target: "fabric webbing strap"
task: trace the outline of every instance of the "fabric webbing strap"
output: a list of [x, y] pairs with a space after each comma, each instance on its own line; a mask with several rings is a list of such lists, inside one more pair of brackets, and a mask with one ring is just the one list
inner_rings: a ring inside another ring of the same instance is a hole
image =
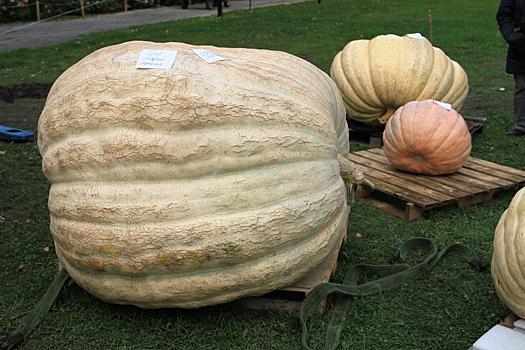
[[[450, 245], [440, 251], [432, 240], [424, 238], [413, 238], [400, 245], [396, 253], [391, 259], [391, 263], [399, 263], [394, 265], [377, 265], [359, 264], [352, 267], [348, 272], [342, 284], [330, 283], [323, 283], [314, 288], [306, 297], [302, 303], [299, 316], [303, 328], [302, 341], [303, 348], [310, 350], [308, 326], [307, 322], [312, 312], [318, 309], [330, 293], [338, 293], [332, 312], [331, 318], [326, 332], [325, 345], [325, 350], [335, 350], [339, 344], [342, 328], [344, 322], [353, 297], [371, 295], [398, 285], [410, 282], [415, 280], [434, 267], [443, 256], [450, 252], [457, 254], [462, 257], [479, 271], [485, 270], [488, 266], [481, 263], [476, 255], [471, 249], [464, 245], [456, 243]], [[429, 250], [429, 255], [424, 261], [413, 267], [404, 262], [409, 251], [420, 248]], [[366, 270], [381, 277], [376, 280], [358, 285], [359, 278]]]
[[17, 328], [13, 334], [0, 340], [0, 350], [9, 350], [13, 349], [24, 341], [29, 335], [38, 325], [41, 322], [56, 300], [62, 288], [70, 277], [66, 270], [62, 268], [56, 276], [55, 278], [44, 295], [35, 307], [27, 316], [22, 324]]

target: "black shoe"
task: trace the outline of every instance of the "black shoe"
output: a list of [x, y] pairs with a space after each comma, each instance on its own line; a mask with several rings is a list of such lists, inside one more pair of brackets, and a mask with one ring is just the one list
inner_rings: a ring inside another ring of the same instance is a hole
[[514, 129], [506, 134], [507, 136], [516, 137], [521, 137], [525, 135], [525, 132], [522, 131], [517, 129]]

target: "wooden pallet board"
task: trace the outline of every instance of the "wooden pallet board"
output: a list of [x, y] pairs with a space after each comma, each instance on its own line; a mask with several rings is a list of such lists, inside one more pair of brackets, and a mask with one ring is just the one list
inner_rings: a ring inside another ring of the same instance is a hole
[[357, 130], [353, 129], [349, 127], [349, 141], [351, 144], [355, 144], [363, 146], [378, 147], [382, 147], [383, 143], [382, 138], [382, 132], [369, 132]]
[[468, 116], [463, 116], [466, 122], [470, 132], [472, 136], [473, 135], [477, 134], [482, 135], [485, 133], [486, 127], [487, 118], [476, 117]]
[[362, 202], [373, 205], [390, 214], [407, 221], [417, 220], [422, 214], [426, 210], [448, 205], [457, 204], [459, 208], [473, 204], [490, 202], [496, 192], [514, 187], [525, 185], [525, 171], [520, 170], [472, 157], [470, 157], [465, 165], [454, 174], [435, 176], [419, 175], [400, 171], [391, 166], [382, 149], [375, 148], [369, 150], [357, 152], [350, 154], [349, 158], [375, 186], [375, 190], [404, 203], [405, 207], [403, 208], [374, 197], [366, 188], [359, 186], [355, 197]]
[[[383, 131], [374, 131], [372, 132], [354, 129], [349, 125], [349, 141], [351, 144], [355, 144], [363, 146], [376, 147], [382, 147], [383, 145], [382, 137]], [[482, 135], [485, 133], [486, 125], [487, 118], [476, 117], [468, 116], [464, 116], [464, 118], [467, 123], [467, 125], [472, 136], [477, 134]]]

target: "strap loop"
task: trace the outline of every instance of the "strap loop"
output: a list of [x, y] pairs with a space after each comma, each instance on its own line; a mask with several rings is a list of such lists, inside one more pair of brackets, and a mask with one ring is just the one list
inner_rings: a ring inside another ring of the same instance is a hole
[[[342, 327], [353, 297], [371, 295], [398, 285], [412, 282], [434, 267], [443, 256], [450, 252], [456, 253], [462, 257], [479, 271], [483, 271], [488, 267], [482, 263], [471, 249], [464, 245], [457, 243], [452, 244], [439, 251], [436, 245], [432, 240], [425, 238], [413, 238], [401, 244], [395, 254], [390, 260], [391, 265], [377, 265], [359, 264], [352, 267], [348, 272], [342, 284], [330, 283], [324, 283], [317, 286], [308, 294], [302, 303], [299, 316], [303, 328], [302, 343], [304, 349], [311, 350], [309, 343], [309, 337], [307, 321], [313, 311], [317, 309], [330, 293], [337, 293], [337, 299], [333, 308], [330, 322], [327, 329], [325, 343], [325, 350], [334, 350], [339, 345]], [[413, 267], [405, 262], [407, 254], [412, 250], [422, 248], [428, 250], [430, 254], [424, 261]], [[358, 284], [359, 277], [366, 271], [382, 277], [369, 283]]]

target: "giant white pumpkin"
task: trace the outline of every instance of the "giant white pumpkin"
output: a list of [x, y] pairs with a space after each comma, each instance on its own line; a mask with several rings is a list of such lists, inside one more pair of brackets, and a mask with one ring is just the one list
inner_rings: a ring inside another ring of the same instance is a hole
[[513, 312], [521, 318], [525, 318], [525, 207], [525, 188], [521, 188], [517, 193], [512, 200], [508, 208], [502, 215], [495, 231], [494, 242], [494, 249], [491, 267], [492, 275], [496, 290], [500, 298], [509, 308]]
[[331, 66], [331, 75], [341, 92], [348, 114], [357, 121], [366, 124], [375, 124], [386, 123], [396, 109], [412, 101], [420, 101], [430, 99], [437, 100], [451, 104], [456, 111], [460, 110], [468, 93], [468, 77], [462, 67], [456, 62], [450, 59], [441, 49], [434, 47], [426, 38], [417, 36], [398, 36], [391, 34], [378, 36], [370, 40], [355, 40], [348, 43], [341, 52], [336, 55]]
[[[315, 272], [333, 255], [345, 234], [348, 214], [345, 183], [341, 178], [337, 157], [348, 155], [348, 134], [343, 103], [336, 86], [327, 75], [308, 62], [286, 53], [267, 50], [201, 47], [178, 43], [157, 43], [136, 41], [103, 48], [89, 55], [63, 73], [52, 87], [39, 122], [38, 145], [43, 157], [43, 171], [52, 184], [49, 195], [50, 226], [59, 260], [78, 284], [97, 297], [112, 303], [131, 304], [146, 308], [175, 307], [192, 308], [221, 303], [245, 296], [258, 295], [291, 285]], [[143, 49], [178, 51], [175, 61], [170, 69], [136, 69], [136, 63]], [[194, 53], [193, 48], [203, 49], [228, 59], [209, 64]]]

